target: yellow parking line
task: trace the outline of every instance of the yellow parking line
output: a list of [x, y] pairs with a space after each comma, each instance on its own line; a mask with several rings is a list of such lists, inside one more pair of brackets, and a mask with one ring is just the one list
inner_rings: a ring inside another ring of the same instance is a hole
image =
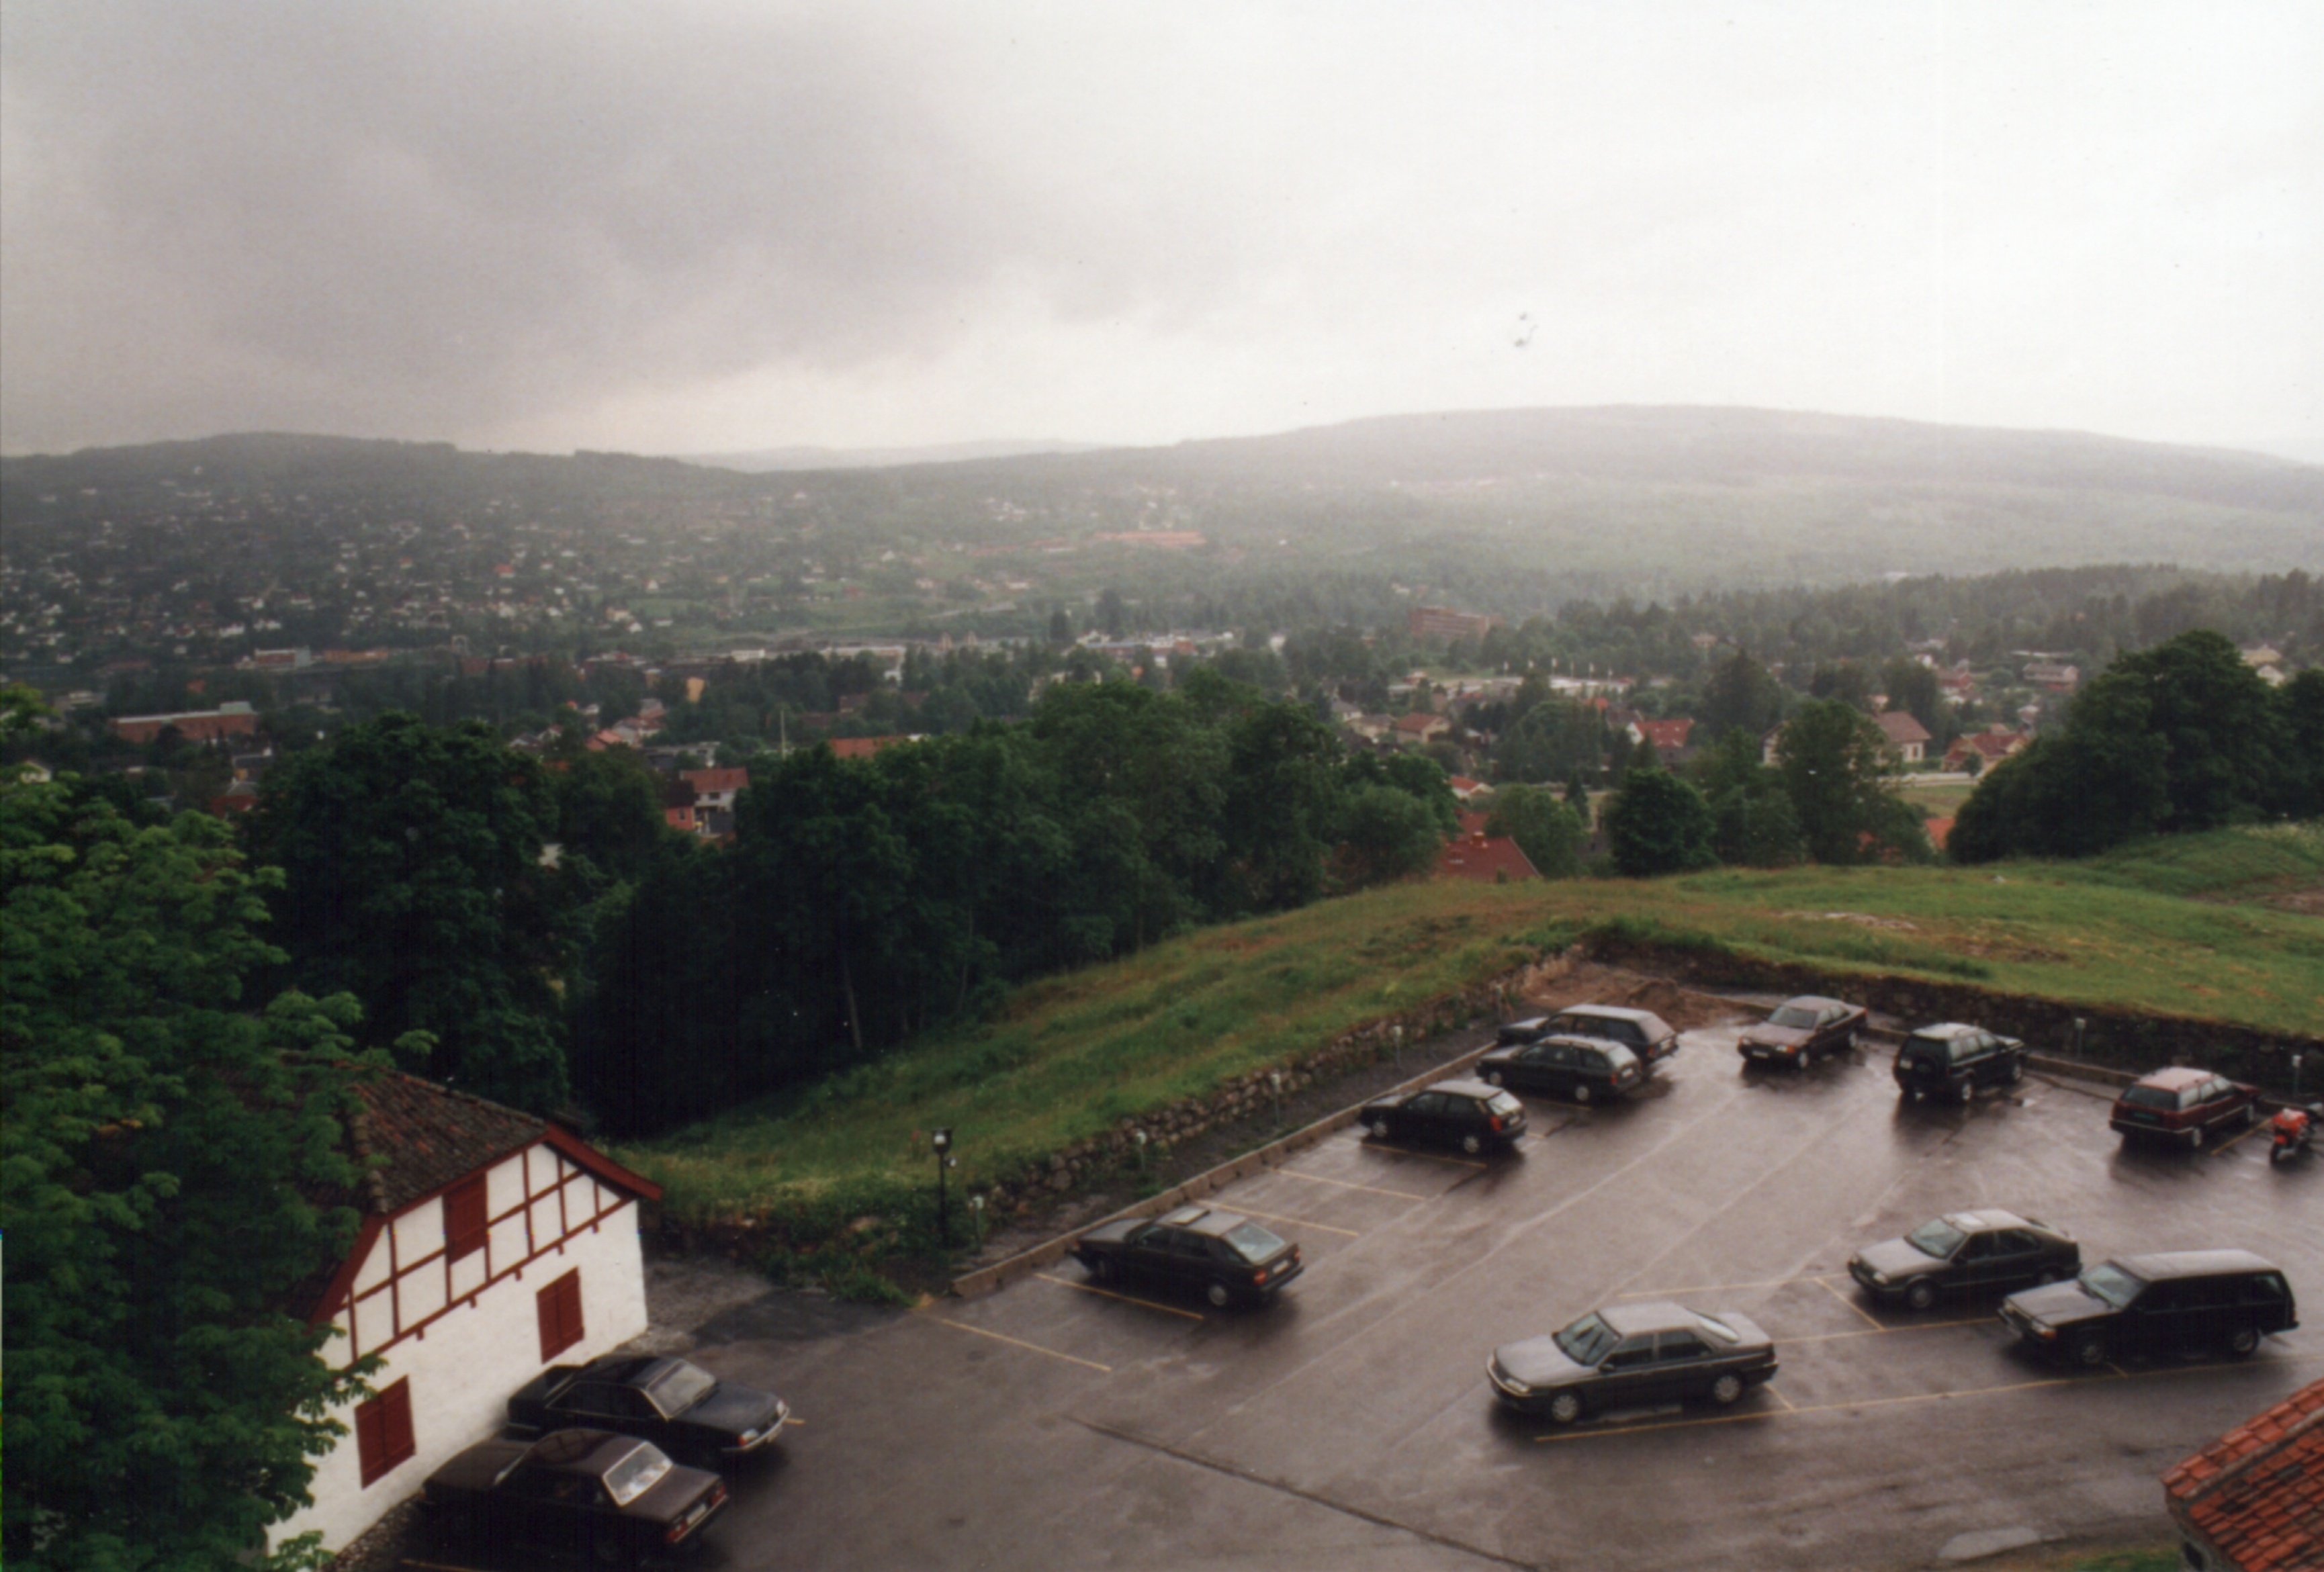
[[1988, 1324], [1998, 1317], [1978, 1317], [1961, 1319], [1930, 1322], [1918, 1322], [1891, 1326], [1876, 1324], [1875, 1328], [1834, 1333], [1784, 1338], [1779, 1341], [1785, 1346], [1832, 1340], [1852, 1339], [1867, 1336], [1893, 1334], [1964, 1326]]
[[1417, 1201], [1424, 1201], [1432, 1199], [1428, 1196], [1330, 1179], [1306, 1173], [1289, 1168], [1279, 1168], [1269, 1171], [1274, 1173], [1343, 1189]]
[[1867, 1311], [1850, 1297], [1842, 1293], [1822, 1277], [1813, 1278], [1838, 1300], [1853, 1310], [1876, 1329], [1884, 1330], [1887, 1329], [1883, 1324]]
[[1729, 1283], [1623, 1292], [1613, 1298], [1658, 1298], [1676, 1295], [1738, 1291], [1776, 1287], [1800, 1282], [1821, 1281], [1813, 1276], [1754, 1282]]
[[2235, 1145], [2268, 1127], [2264, 1121], [2256, 1121], [2234, 1136], [2212, 1149], [2214, 1154], [2226, 1152]]
[[1277, 1215], [1238, 1205], [1231, 1209], [1241, 1215], [1355, 1237], [1361, 1236], [1359, 1231], [1319, 1223], [1311, 1219]]
[[1085, 1292], [1200, 1321], [1205, 1319], [1200, 1313], [1096, 1286], [1058, 1277], [1044, 1273], [1034, 1273], [1034, 1276], [1042, 1281]]
[[1489, 1165], [1483, 1162], [1419, 1151], [1368, 1141], [1361, 1149], [1375, 1151], [1433, 1161], [1481, 1170]]
[[1781, 1403], [1786, 1411], [1798, 1412], [1796, 1406], [1779, 1390], [1770, 1385], [1764, 1388]]
[[1111, 1366], [1062, 1353], [1034, 1344], [945, 1318], [931, 1316], [931, 1319], [940, 1324], [1023, 1349], [1110, 1374], [1112, 1371]]

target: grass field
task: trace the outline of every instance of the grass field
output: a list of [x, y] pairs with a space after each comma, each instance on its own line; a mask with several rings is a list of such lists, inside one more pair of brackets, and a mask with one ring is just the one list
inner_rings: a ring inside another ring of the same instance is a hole
[[1020, 988], [1000, 1020], [926, 1041], [816, 1086], [619, 1153], [664, 1186], [672, 1213], [696, 1219], [861, 1204], [883, 1191], [926, 1185], [931, 1160], [924, 1132], [943, 1126], [960, 1131], [960, 1184], [977, 1187], [1114, 1123], [1321, 1045], [1347, 1029], [1495, 975], [1619, 918], [1632, 930], [1709, 939], [1750, 956], [1849, 971], [1914, 974], [2073, 1001], [2214, 1018], [2269, 1030], [2324, 1030], [2324, 922], [2240, 900], [2324, 880], [2324, 824], [2227, 832], [2132, 848], [2082, 864], [2004, 864], [1989, 868], [1726, 870], [1648, 881], [1574, 880], [1498, 886], [1445, 882], [1401, 886], [1180, 938], [1130, 959]]

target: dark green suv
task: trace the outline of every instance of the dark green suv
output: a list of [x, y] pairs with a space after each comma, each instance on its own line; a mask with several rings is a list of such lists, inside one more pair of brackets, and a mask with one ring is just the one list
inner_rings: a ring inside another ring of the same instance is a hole
[[2022, 1078], [2027, 1052], [2023, 1042], [1962, 1023], [1944, 1023], [1916, 1029], [1902, 1044], [1892, 1070], [1903, 1097], [1914, 1100], [1926, 1097], [1941, 1097], [1969, 1103], [1978, 1086], [2012, 1085]]

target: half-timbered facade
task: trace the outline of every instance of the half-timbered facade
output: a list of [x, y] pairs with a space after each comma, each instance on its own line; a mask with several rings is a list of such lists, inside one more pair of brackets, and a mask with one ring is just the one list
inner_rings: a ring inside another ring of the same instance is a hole
[[323, 1356], [337, 1365], [376, 1354], [385, 1366], [368, 1379], [375, 1395], [337, 1415], [350, 1433], [316, 1468], [311, 1507], [275, 1530], [278, 1540], [320, 1529], [328, 1546], [341, 1548], [416, 1489], [443, 1460], [502, 1427], [507, 1396], [550, 1361], [580, 1362], [634, 1337], [647, 1327], [638, 1202], [659, 1199], [659, 1190], [552, 1123], [412, 1077], [394, 1074], [368, 1085], [348, 1134], [356, 1154], [374, 1161], [353, 1200], [363, 1218], [355, 1245], [312, 1303], [312, 1320], [332, 1329]]

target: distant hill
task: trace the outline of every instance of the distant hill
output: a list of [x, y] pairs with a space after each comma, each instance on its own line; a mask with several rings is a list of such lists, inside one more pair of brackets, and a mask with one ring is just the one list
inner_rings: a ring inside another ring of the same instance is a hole
[[748, 473], [900, 467], [1038, 455], [1097, 451], [1102, 445], [1049, 439], [998, 439], [910, 447], [837, 448], [799, 446], [735, 453], [675, 455], [687, 464]]
[[[1864, 582], [1889, 574], [1969, 574], [2105, 563], [2165, 563], [2220, 571], [2324, 570], [2324, 467], [2270, 456], [2064, 432], [2016, 431], [1740, 409], [1615, 407], [1391, 416], [1270, 436], [1125, 448], [943, 458], [944, 450], [909, 449], [910, 461], [848, 468], [869, 455], [832, 453], [770, 478], [670, 457], [462, 453], [447, 445], [257, 435], [0, 460], [0, 519], [70, 531], [94, 507], [224, 490], [475, 513], [512, 506], [581, 529], [693, 528], [712, 512], [829, 560], [835, 544], [922, 558], [962, 546], [990, 555], [1024, 548], [1047, 593], [1117, 582], [1129, 593], [1205, 593], [1214, 584], [1300, 584], [1325, 575], [1425, 587], [1483, 609], [1518, 613], [1578, 594], [1666, 596], [1718, 589]], [[727, 457], [727, 463], [808, 460], [808, 449]], [[1168, 532], [1179, 550], [1136, 550], [1145, 531]]]

